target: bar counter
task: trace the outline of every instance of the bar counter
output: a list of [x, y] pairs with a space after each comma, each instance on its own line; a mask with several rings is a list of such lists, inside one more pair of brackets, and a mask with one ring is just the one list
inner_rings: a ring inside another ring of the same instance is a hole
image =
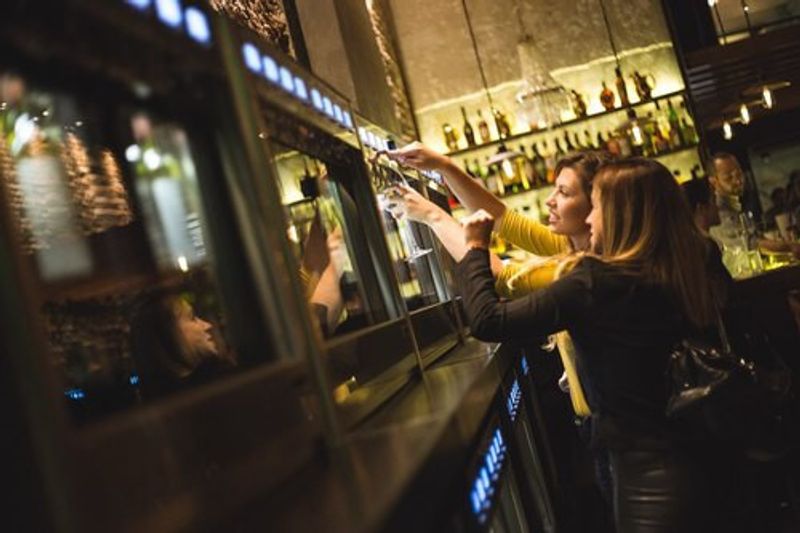
[[490, 412], [502, 379], [514, 359], [508, 350], [469, 339], [465, 344], [456, 348], [426, 373], [424, 380], [415, 380], [366, 422], [326, 459], [320, 458], [277, 493], [266, 494], [241, 513], [241, 520], [224, 526], [231, 530], [320, 531], [336, 532], [429, 530], [441, 526], [442, 510], [456, 507], [458, 490], [472, 446], [484, 420]]

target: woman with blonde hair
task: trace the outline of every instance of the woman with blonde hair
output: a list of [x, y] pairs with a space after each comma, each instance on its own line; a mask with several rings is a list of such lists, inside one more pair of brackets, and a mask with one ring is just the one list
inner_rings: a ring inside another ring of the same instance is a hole
[[693, 222], [685, 200], [670, 172], [658, 162], [637, 158], [608, 164], [595, 175], [592, 193], [592, 210], [587, 219], [590, 230], [590, 252], [569, 259], [563, 276], [547, 288], [511, 301], [500, 301], [488, 263], [487, 249], [494, 220], [488, 213], [479, 211], [464, 221], [468, 252], [458, 266], [465, 309], [474, 337], [489, 341], [506, 341], [568, 330], [576, 347], [577, 367], [592, 413], [595, 442], [610, 450], [614, 483], [614, 507], [618, 533], [718, 531], [709, 519], [720, 520], [715, 504], [717, 469], [713, 468], [719, 455], [712, 452], [664, 415], [667, 399], [665, 376], [672, 347], [689, 335], [707, 334], [715, 319], [715, 292], [712, 281], [725, 275], [719, 256]]

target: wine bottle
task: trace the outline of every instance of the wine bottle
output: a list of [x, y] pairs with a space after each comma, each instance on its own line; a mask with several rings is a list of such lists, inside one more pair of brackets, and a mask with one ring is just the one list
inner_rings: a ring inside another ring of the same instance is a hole
[[[583, 143], [587, 150], [596, 150], [597, 146], [593, 141], [592, 137], [590, 133], [587, 128], [587, 130], [584, 130], [583, 135], [584, 133], [584, 139]], [[599, 136], [599, 131], [598, 134]]]
[[547, 168], [546, 177], [547, 183], [553, 183], [555, 179], [555, 169], [557, 162], [556, 156], [555, 152], [550, 150], [547, 140], [543, 140], [542, 144], [543, 148], [542, 154], [545, 159]]
[[615, 82], [617, 93], [619, 94], [622, 107], [623, 106], [630, 106], [630, 101], [628, 95], [625, 81], [622, 75], [621, 70], [618, 65], [615, 69], [616, 78]]
[[475, 135], [472, 127], [468, 120], [465, 108], [461, 105], [461, 112], [463, 120], [463, 133], [469, 147], [475, 146]]
[[492, 108], [492, 112], [498, 133], [499, 139], [505, 139], [511, 136], [511, 130], [506, 115], [501, 111], [497, 108]]
[[533, 166], [535, 179], [534, 180], [534, 186], [541, 186], [547, 183], [548, 169], [546, 160], [538, 150], [535, 142], [532, 143], [533, 157]]
[[686, 141], [681, 126], [680, 120], [671, 100], [667, 100], [667, 116], [669, 127], [669, 137], [671, 146], [673, 149], [677, 149], [686, 145]]
[[577, 150], [576, 149], [576, 148], [573, 144], [569, 136], [569, 133], [566, 129], [563, 136], [564, 140], [564, 150], [565, 154], [567, 153], [571, 153]]
[[444, 123], [442, 126], [445, 142], [449, 151], [455, 151], [458, 149], [457, 140], [457, 135], [455, 129], [448, 123]]
[[490, 142], [491, 138], [489, 128], [487, 123], [483, 118], [481, 110], [478, 110], [478, 117], [479, 121], [478, 124], [478, 128], [480, 139], [482, 144]]
[[519, 151], [523, 157], [516, 159], [519, 161], [518, 166], [518, 172], [521, 186], [525, 190], [529, 190], [534, 182], [534, 173], [532, 161], [528, 155], [524, 146], [525, 145], [519, 145]]

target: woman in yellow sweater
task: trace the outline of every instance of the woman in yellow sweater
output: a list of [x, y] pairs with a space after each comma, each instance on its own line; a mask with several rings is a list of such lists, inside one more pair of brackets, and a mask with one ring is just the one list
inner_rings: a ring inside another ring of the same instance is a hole
[[[587, 250], [589, 242], [589, 229], [585, 221], [591, 209], [590, 194], [594, 175], [601, 166], [610, 160], [604, 152], [585, 152], [565, 157], [556, 165], [554, 190], [545, 203], [549, 210], [549, 226], [507, 209], [504, 203], [466, 174], [450, 159], [417, 142], [391, 152], [387, 156], [403, 164], [422, 170], [435, 170], [442, 174], [456, 197], [470, 210], [485, 209], [495, 220], [495, 229], [502, 238], [537, 257], [524, 264], [504, 266], [497, 256], [492, 256], [492, 269], [497, 281], [497, 290], [500, 295], [513, 298], [543, 287], [551, 283], [559, 273], [558, 267], [566, 256], [573, 252]], [[467, 251], [462, 227], [450, 215], [412, 190], [405, 190], [402, 195], [403, 208], [410, 218], [429, 225], [455, 260], [460, 260]], [[585, 417], [590, 415], [590, 409], [579, 381], [575, 366], [574, 349], [568, 335], [562, 331], [556, 338], [566, 375], [573, 409], [578, 416]]]

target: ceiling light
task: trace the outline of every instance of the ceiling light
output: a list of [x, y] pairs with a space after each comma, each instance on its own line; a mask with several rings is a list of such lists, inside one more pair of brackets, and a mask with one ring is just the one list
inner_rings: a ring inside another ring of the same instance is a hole
[[749, 110], [746, 104], [743, 103], [740, 108], [740, 112], [741, 122], [746, 125], [750, 123], [751, 118], [750, 115]]
[[732, 139], [733, 135], [733, 131], [730, 122], [726, 121], [723, 124], [723, 136], [725, 140], [728, 140]]
[[762, 94], [764, 108], [771, 109], [774, 107], [774, 101], [773, 97], [772, 92], [768, 86], [764, 86]]

